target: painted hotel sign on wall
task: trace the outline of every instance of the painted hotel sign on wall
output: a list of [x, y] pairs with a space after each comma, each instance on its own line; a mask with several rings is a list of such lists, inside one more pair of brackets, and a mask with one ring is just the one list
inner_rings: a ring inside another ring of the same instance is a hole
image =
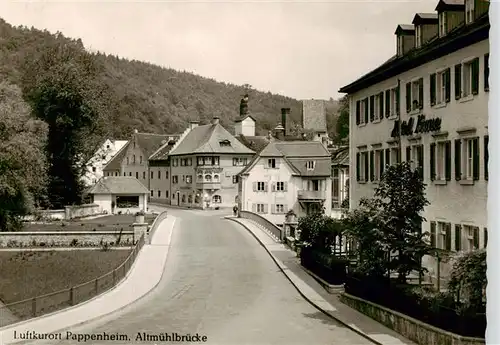
[[[425, 115], [418, 115], [415, 128], [414, 130], [414, 118], [411, 118], [407, 121], [402, 121], [400, 126], [400, 120], [395, 120], [393, 129], [390, 136], [394, 138], [400, 136], [408, 136], [420, 133], [436, 132], [441, 130], [441, 119], [439, 118], [427, 119], [426, 121]], [[399, 132], [401, 126], [401, 134]]]

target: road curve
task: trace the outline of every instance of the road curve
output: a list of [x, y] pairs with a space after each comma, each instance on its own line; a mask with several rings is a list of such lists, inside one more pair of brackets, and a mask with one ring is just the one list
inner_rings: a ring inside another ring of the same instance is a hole
[[[320, 312], [303, 299], [251, 234], [238, 224], [222, 219], [223, 214], [219, 211], [169, 210], [177, 219], [163, 277], [157, 288], [145, 297], [121, 310], [99, 319], [68, 330], [76, 334], [118, 334], [127, 336], [127, 340], [109, 341], [89, 340], [86, 344], [159, 344], [163, 342], [137, 338], [137, 334], [156, 335], [161, 333], [196, 334], [207, 337], [205, 344], [230, 345], [240, 344], [271, 345], [311, 344], [318, 345], [327, 344], [358, 345], [371, 344], [368, 340], [337, 323]], [[47, 342], [37, 340], [36, 344], [80, 344], [84, 342], [51, 340]], [[64, 338], [67, 331], [62, 331]]]

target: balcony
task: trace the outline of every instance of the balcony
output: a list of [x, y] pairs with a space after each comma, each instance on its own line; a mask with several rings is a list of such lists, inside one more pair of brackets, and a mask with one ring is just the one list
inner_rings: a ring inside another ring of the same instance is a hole
[[326, 200], [326, 191], [315, 191], [305, 190], [302, 190], [298, 191], [298, 200], [301, 201], [307, 202], [324, 201]]
[[208, 182], [196, 182], [196, 189], [203, 190], [217, 190], [221, 189], [221, 182], [216, 182], [212, 181]]

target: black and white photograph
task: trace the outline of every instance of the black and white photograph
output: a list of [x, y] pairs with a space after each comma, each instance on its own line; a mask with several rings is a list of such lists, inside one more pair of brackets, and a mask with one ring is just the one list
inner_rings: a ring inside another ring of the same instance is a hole
[[490, 0], [242, 1], [22, 1], [0, 0], [0, 344], [49, 345], [92, 344], [333, 345], [472, 345], [499, 344], [495, 309], [498, 287], [495, 256], [498, 201], [498, 159], [488, 149], [496, 144], [498, 98], [490, 95], [498, 86], [497, 29], [499, 5]]

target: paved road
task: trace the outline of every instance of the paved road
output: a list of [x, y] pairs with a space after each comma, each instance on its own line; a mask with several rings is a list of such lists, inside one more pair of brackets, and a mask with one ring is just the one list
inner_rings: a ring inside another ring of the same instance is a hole
[[[284, 276], [265, 251], [249, 233], [236, 223], [221, 219], [223, 212], [218, 211], [170, 210], [178, 219], [174, 231], [163, 278], [158, 287], [144, 298], [120, 311], [101, 319], [70, 330], [75, 333], [88, 334], [125, 334], [131, 339], [112, 342], [106, 341], [89, 340], [86, 344], [133, 344], [138, 343], [153, 344], [162, 342], [136, 340], [137, 333], [156, 334], [162, 333], [197, 334], [207, 336], [207, 344], [229, 345], [242, 344], [262, 345], [269, 344], [312, 344], [317, 345], [328, 344], [357, 345], [370, 344], [369, 341], [330, 319], [306, 302]], [[45, 344], [82, 344], [75, 341], [51, 341]], [[41, 340], [35, 344], [44, 344]]]

